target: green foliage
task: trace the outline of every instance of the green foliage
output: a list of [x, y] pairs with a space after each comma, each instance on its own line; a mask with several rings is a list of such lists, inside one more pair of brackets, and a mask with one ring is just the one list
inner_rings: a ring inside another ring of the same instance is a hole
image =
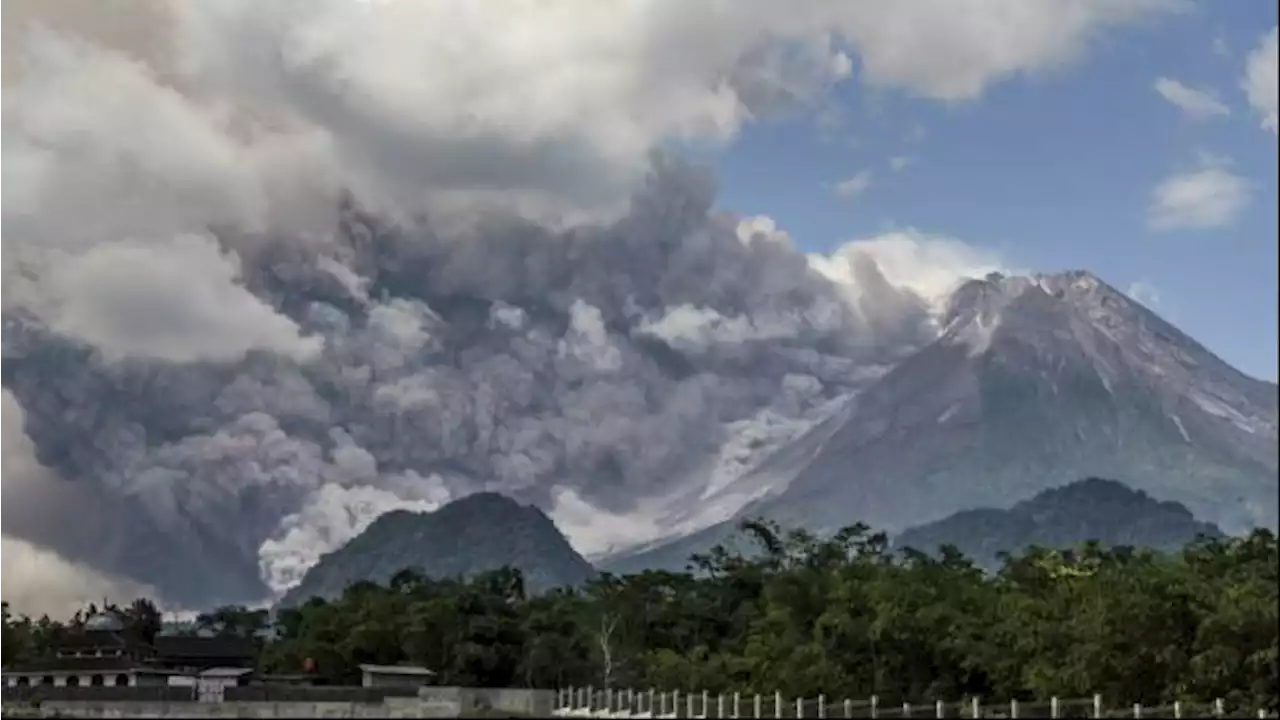
[[[310, 666], [327, 682], [357, 682], [359, 663], [413, 663], [436, 669], [441, 684], [524, 687], [630, 687], [861, 698], [876, 694], [886, 703], [979, 696], [995, 701], [1012, 698], [1080, 697], [1101, 691], [1109, 703], [1208, 702], [1220, 696], [1231, 706], [1276, 709], [1278, 556], [1276, 535], [1264, 529], [1242, 538], [1204, 537], [1171, 554], [1086, 544], [1067, 550], [1035, 548], [1005, 559], [998, 573], [985, 574], [952, 547], [935, 557], [911, 550], [890, 553], [885, 537], [859, 524], [825, 540], [760, 521], [742, 527], [756, 550], [742, 554], [720, 547], [693, 559], [691, 573], [649, 572], [625, 576], [604, 575], [584, 586], [528, 596], [520, 571], [505, 569], [460, 578], [433, 579], [413, 570], [396, 573], [386, 584], [356, 583], [334, 600], [315, 599], [281, 613], [258, 661], [263, 671], [293, 673]], [[46, 653], [61, 625], [10, 616], [5, 608], [4, 660]], [[242, 628], [248, 620], [224, 609], [207, 616], [219, 628]]]

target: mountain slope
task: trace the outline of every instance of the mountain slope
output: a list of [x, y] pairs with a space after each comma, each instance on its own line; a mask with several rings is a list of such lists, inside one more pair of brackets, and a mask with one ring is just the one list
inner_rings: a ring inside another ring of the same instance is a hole
[[1032, 545], [1054, 548], [1069, 548], [1093, 539], [1105, 546], [1127, 546], [1173, 552], [1200, 535], [1220, 537], [1224, 534], [1213, 524], [1197, 521], [1186, 507], [1178, 503], [1162, 502], [1113, 480], [1089, 478], [1062, 487], [1044, 491], [1007, 509], [985, 508], [961, 511], [942, 520], [906, 530], [894, 540], [894, 545], [932, 552], [944, 544], [953, 545], [984, 568], [996, 568], [999, 564], [997, 554], [1003, 552], [1016, 553]]
[[452, 502], [429, 514], [397, 510], [382, 515], [363, 532], [341, 548], [322, 557], [281, 601], [282, 606], [295, 605], [313, 596], [335, 597], [353, 582], [364, 580], [386, 582], [399, 570], [415, 566], [429, 576], [438, 578], [464, 576], [509, 565], [523, 571], [528, 592], [536, 592], [554, 587], [580, 584], [597, 574], [594, 568], [576, 552], [547, 516], [535, 507], [522, 505], [497, 493], [477, 493]]
[[[823, 440], [820, 452], [790, 470], [794, 479], [781, 490], [743, 509], [739, 517], [759, 515], [822, 532], [859, 520], [893, 533], [975, 507], [1003, 507], [1082, 477], [1118, 477], [1137, 489], [1184, 504], [1197, 516], [1234, 533], [1256, 525], [1277, 526], [1277, 386], [1241, 374], [1158, 316], [1088, 273], [1074, 272], [1033, 278], [993, 276], [965, 284], [953, 294], [939, 339], [907, 359], [849, 402], [840, 427]], [[687, 554], [729, 535], [733, 521], [607, 564], [608, 568], [679, 565]]]

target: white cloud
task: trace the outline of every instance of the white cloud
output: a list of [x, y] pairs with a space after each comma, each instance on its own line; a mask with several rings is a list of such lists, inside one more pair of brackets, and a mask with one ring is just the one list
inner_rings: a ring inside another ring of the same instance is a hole
[[1234, 173], [1222, 162], [1206, 162], [1206, 156], [1201, 156], [1202, 167], [1170, 176], [1159, 183], [1153, 191], [1148, 208], [1148, 223], [1155, 230], [1187, 230], [1220, 228], [1230, 226], [1247, 205], [1251, 192], [1248, 182]]
[[852, 260], [859, 255], [865, 255], [874, 260], [885, 280], [897, 287], [910, 289], [937, 309], [955, 287], [965, 279], [982, 277], [992, 272], [1017, 273], [997, 253], [975, 247], [955, 238], [925, 233], [911, 227], [845, 243], [829, 255], [811, 254], [810, 263], [817, 271], [849, 288], [856, 287]]
[[1275, 134], [1280, 130], [1280, 119], [1278, 119], [1278, 84], [1280, 80], [1278, 69], [1278, 30], [1274, 26], [1248, 58], [1242, 85], [1251, 106], [1261, 117], [1261, 126]]
[[[1100, 31], [1176, 5], [1176, 0], [927, 0], [879, 5], [802, 0], [791, 4], [762, 0], [692, 4], [678, 0], [613, 5], [584, 0], [529, 4], [496, 0], [459, 7], [449, 0], [360, 4], [342, 0], [274, 4], [269, 10], [247, 0], [187, 4], [152, 0], [126, 12], [78, 2], [74, 22], [49, 9], [41, 19], [119, 47], [157, 66], [165, 83], [182, 88], [194, 107], [193, 127], [216, 125], [232, 117], [293, 135], [317, 131], [331, 146], [306, 150], [332, 155], [327, 168], [341, 168], [348, 186], [376, 195], [392, 189], [407, 203], [448, 191], [460, 198], [487, 200], [518, 195], [528, 207], [566, 202], [579, 206], [611, 202], [643, 173], [648, 151], [665, 139], [726, 141], [745, 123], [781, 105], [812, 102], [852, 73], [855, 55], [861, 82], [935, 100], [970, 100], [1002, 78], [1060, 68], [1080, 55]], [[39, 65], [21, 69], [42, 92], [64, 96], [68, 88], [49, 82]], [[114, 89], [85, 57], [81, 84], [93, 82], [107, 98]], [[231, 148], [262, 145], [261, 138], [243, 132]], [[150, 133], [159, 151], [172, 149], [166, 135]], [[276, 157], [287, 166], [296, 166], [299, 157]], [[220, 112], [207, 113], [212, 99], [222, 103]], [[231, 163], [231, 170], [247, 171], [251, 164]], [[128, 33], [96, 29], [132, 27]], [[107, 102], [103, 110], [126, 112]], [[154, 36], [171, 32], [167, 44]]]
[[868, 170], [863, 170], [848, 178], [838, 182], [833, 185], [833, 189], [838, 196], [848, 198], [855, 197], [868, 189], [872, 182], [872, 173]]
[[1125, 292], [1130, 298], [1153, 310], [1158, 309], [1161, 305], [1161, 295], [1157, 288], [1147, 280], [1137, 280], [1129, 284]]
[[888, 162], [891, 169], [895, 171], [901, 171], [916, 161], [913, 157], [904, 155], [891, 157]]
[[1180, 109], [1185, 116], [1194, 120], [1204, 120], [1216, 117], [1225, 117], [1230, 115], [1230, 109], [1215, 96], [1211, 91], [1193, 88], [1172, 79], [1161, 77], [1155, 81], [1154, 88], [1163, 98]]

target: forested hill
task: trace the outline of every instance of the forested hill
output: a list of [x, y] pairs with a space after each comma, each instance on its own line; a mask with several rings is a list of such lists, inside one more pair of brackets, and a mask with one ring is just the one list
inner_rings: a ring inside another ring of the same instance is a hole
[[958, 512], [942, 520], [906, 530], [894, 540], [894, 545], [932, 552], [944, 545], [952, 545], [985, 569], [999, 568], [998, 553], [1017, 553], [1032, 546], [1066, 549], [1091, 540], [1108, 547], [1126, 546], [1174, 552], [1200, 535], [1219, 538], [1225, 536], [1216, 525], [1196, 520], [1186, 507], [1177, 502], [1161, 501], [1115, 480], [1088, 478], [1060, 487], [1044, 491], [1008, 509], [984, 508]]
[[316, 596], [331, 598], [339, 596], [347, 586], [359, 581], [386, 582], [397, 572], [408, 567], [436, 579], [459, 577], [510, 566], [521, 571], [527, 590], [536, 592], [555, 587], [580, 585], [596, 574], [594, 567], [575, 551], [544, 512], [495, 493], [477, 493], [452, 502], [431, 513], [395, 511], [382, 515], [363, 532], [341, 548], [324, 556], [280, 602], [286, 608]]

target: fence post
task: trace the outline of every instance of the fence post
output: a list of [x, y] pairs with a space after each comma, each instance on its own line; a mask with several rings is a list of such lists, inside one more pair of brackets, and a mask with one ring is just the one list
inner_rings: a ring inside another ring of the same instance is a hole
[[667, 696], [665, 692], [663, 692], [658, 695], [659, 706], [657, 715], [654, 717], [660, 717], [666, 715], [666, 700]]
[[817, 702], [817, 717], [821, 720], [825, 720], [826, 716], [825, 694], [819, 694]]
[[879, 700], [878, 695], [873, 694], [870, 699], [870, 717], [874, 720], [878, 717], [878, 704]]
[[847, 698], [843, 701], [843, 718], [848, 719], [852, 718], [852, 703], [851, 699]]
[[1018, 704], [1018, 700], [1016, 698], [1010, 700], [1010, 718], [1016, 720], [1018, 717], [1018, 712], [1019, 708]]
[[971, 718], [981, 718], [980, 709], [980, 702], [978, 696], [972, 696], [971, 699]]
[[606, 712], [612, 713], [614, 710], [614, 696], [612, 688], [609, 688], [604, 691], [605, 696], [604, 701]]
[[1214, 710], [1213, 710], [1215, 717], [1222, 717], [1224, 714], [1224, 702], [1222, 698], [1217, 698], [1214, 702]]
[[723, 693], [719, 693], [717, 697], [717, 709], [716, 718], [725, 718], [725, 697]]
[[1142, 707], [1141, 703], [1134, 703], [1133, 708], [1133, 718], [1142, 718]]
[[735, 691], [733, 695], [732, 708], [732, 717], [736, 719], [740, 717], [740, 691]]
[[945, 706], [943, 700], [935, 700], [935, 718], [945, 718]]
[[1181, 707], [1181, 703], [1178, 699], [1173, 702], [1173, 715], [1176, 720], [1180, 720], [1182, 716]]
[[758, 719], [762, 718], [762, 696], [757, 692], [754, 697], [754, 718]]
[[804, 699], [801, 697], [797, 697], [795, 702], [796, 718], [803, 718], [804, 703]]
[[774, 718], [783, 718], [783, 706], [782, 695], [780, 691], [775, 691], [774, 706], [775, 711]]
[[686, 717], [692, 718], [695, 717], [694, 710], [695, 705], [694, 694], [691, 690], [686, 696]]
[[1059, 717], [1059, 700], [1057, 696], [1052, 696], [1050, 700], [1050, 714], [1051, 720], [1057, 720]]
[[1102, 695], [1095, 693], [1093, 699], [1093, 717], [1097, 719], [1102, 717]]
[[708, 698], [709, 698], [708, 691], [704, 690], [702, 692], [702, 718], [709, 718], [710, 716]]

